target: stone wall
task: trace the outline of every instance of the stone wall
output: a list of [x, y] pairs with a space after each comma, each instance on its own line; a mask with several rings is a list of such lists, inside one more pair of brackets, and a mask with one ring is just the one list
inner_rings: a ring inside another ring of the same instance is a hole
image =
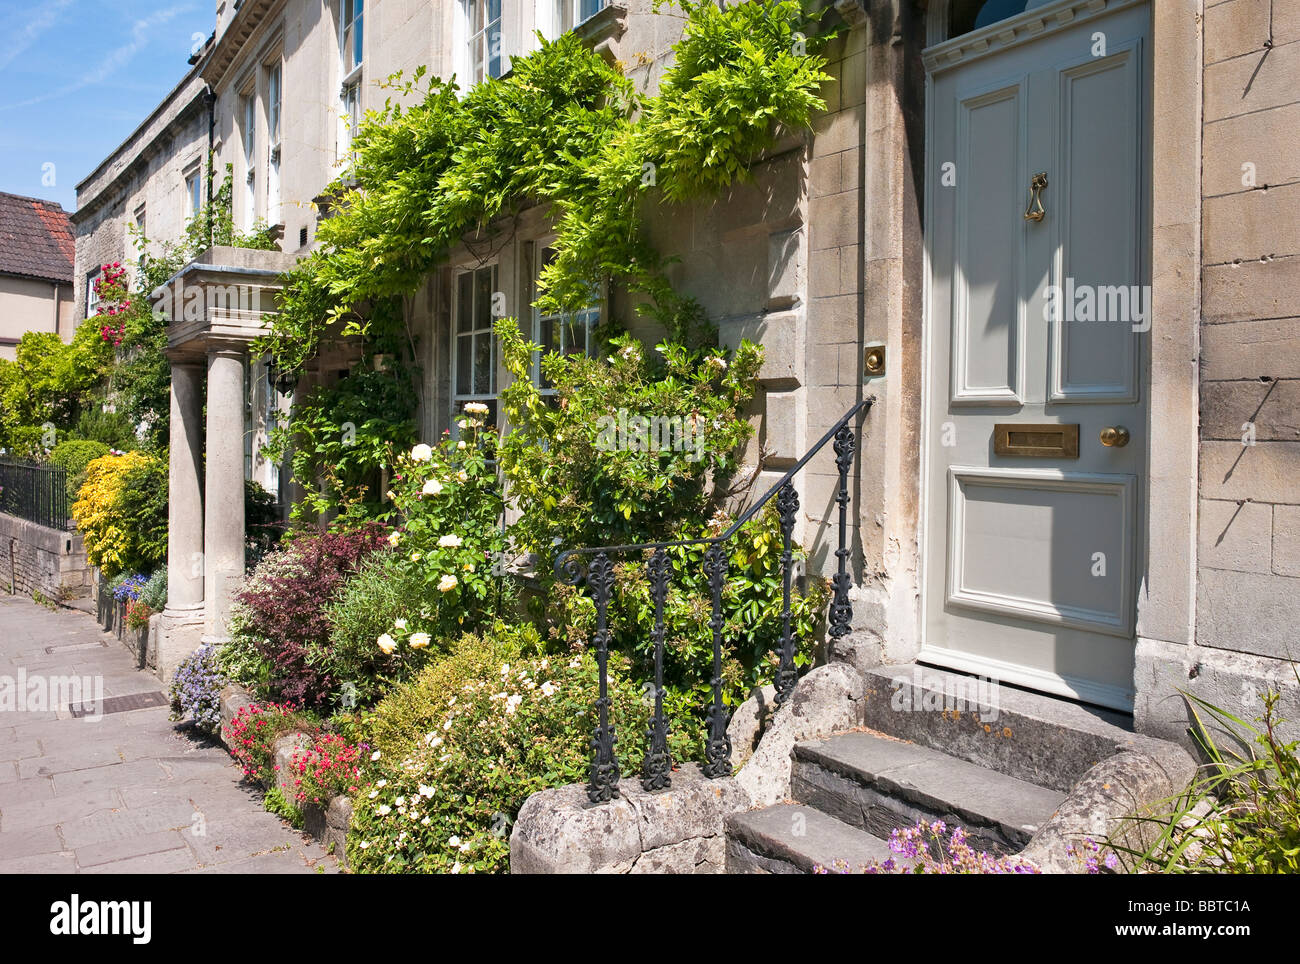
[[[202, 201], [207, 202], [207, 185], [204, 164], [208, 133], [207, 114], [202, 101], [202, 84], [196, 73], [190, 72], [126, 142], [78, 185], [78, 209], [72, 216], [76, 237], [76, 266], [74, 280], [75, 319], [86, 318], [88, 275], [107, 263], [120, 262], [133, 273], [137, 255], [129, 230], [143, 217], [146, 236], [151, 239], [150, 253], [160, 254], [159, 242], [180, 241], [189, 213], [184, 179], [196, 169], [200, 172]], [[219, 188], [223, 170], [214, 171], [214, 189]]]
[[1289, 662], [1300, 656], [1294, 628], [1300, 621], [1300, 393], [1300, 85], [1300, 7], [1261, 0], [1230, 0], [1206, 6], [1203, 33], [1203, 93], [1201, 201], [1200, 438], [1199, 453], [1197, 595], [1194, 645], [1148, 644], [1139, 653], [1139, 726], [1158, 735], [1180, 736], [1186, 718], [1182, 700], [1171, 689], [1177, 685], [1249, 718], [1259, 712], [1258, 692], [1268, 687], [1285, 691], [1284, 715], [1300, 720], [1300, 690]]
[[37, 592], [57, 602], [91, 595], [92, 571], [88, 563], [82, 537], [79, 532], [50, 529], [5, 513], [0, 513], [0, 583], [8, 590], [31, 595]]

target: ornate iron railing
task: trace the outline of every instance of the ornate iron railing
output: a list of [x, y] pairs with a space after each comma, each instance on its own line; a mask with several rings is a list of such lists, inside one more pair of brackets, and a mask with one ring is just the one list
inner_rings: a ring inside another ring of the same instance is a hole
[[66, 486], [66, 472], [62, 467], [12, 460], [0, 460], [0, 512], [16, 516], [46, 527], [61, 530], [69, 529], [69, 503]]
[[669, 549], [706, 545], [703, 568], [711, 593], [712, 673], [711, 678], [712, 700], [707, 712], [704, 775], [714, 779], [732, 773], [731, 752], [722, 687], [723, 614], [722, 598], [729, 562], [728, 541], [775, 497], [782, 538], [782, 632], [775, 686], [778, 707], [791, 695], [798, 678], [794, 659], [797, 641], [792, 628], [793, 533], [800, 502], [792, 480], [823, 447], [832, 441], [838, 474], [838, 544], [828, 617], [830, 638], [837, 639], [848, 634], [851, 617], [848, 533], [849, 473], [856, 452], [855, 417], [867, 411], [875, 399], [868, 397], [852, 407], [759, 499], [750, 506], [719, 536], [692, 540], [577, 548], [562, 552], [555, 560], [556, 576], [571, 586], [584, 581], [596, 607], [596, 625], [592, 640], [600, 673], [588, 798], [597, 804], [619, 797], [620, 769], [615, 752], [615, 728], [611, 721], [607, 671], [610, 636], [607, 611], [615, 581], [613, 556], [648, 552], [647, 569], [653, 605], [654, 706], [647, 734], [648, 748], [641, 777], [642, 786], [650, 792], [671, 786], [668, 728], [663, 705], [664, 612], [670, 570]]

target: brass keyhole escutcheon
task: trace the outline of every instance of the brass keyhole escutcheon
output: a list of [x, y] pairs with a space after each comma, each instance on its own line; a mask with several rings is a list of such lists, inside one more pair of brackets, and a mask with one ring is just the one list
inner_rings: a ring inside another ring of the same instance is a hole
[[1130, 440], [1130, 434], [1128, 430], [1122, 426], [1110, 426], [1103, 429], [1100, 434], [1100, 441], [1105, 446], [1119, 448], [1126, 446]]
[[1024, 219], [1028, 221], [1041, 222], [1045, 216], [1046, 212], [1041, 199], [1041, 193], [1048, 185], [1048, 180], [1046, 172], [1040, 172], [1032, 176], [1031, 183], [1031, 195], [1029, 205], [1024, 214]]

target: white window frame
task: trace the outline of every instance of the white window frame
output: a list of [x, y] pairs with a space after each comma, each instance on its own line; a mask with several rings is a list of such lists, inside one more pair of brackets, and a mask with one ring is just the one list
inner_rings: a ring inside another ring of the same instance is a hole
[[[492, 299], [499, 290], [500, 278], [500, 266], [498, 261], [480, 265], [468, 265], [455, 270], [452, 275], [451, 357], [451, 413], [453, 427], [467, 402], [487, 402], [495, 411], [499, 394], [499, 347], [497, 338], [492, 328]], [[474, 376], [473, 367], [477, 354], [478, 340], [484, 338], [488, 341], [489, 369], [487, 391], [479, 391]], [[460, 392], [460, 351], [462, 343], [469, 343], [470, 380], [468, 392]], [[481, 272], [490, 272], [490, 279], [487, 305], [480, 304], [477, 280]], [[467, 311], [468, 329], [462, 325], [463, 297], [461, 291], [463, 278], [470, 278], [468, 285], [471, 301]], [[475, 323], [480, 313], [485, 314], [488, 324], [486, 328]]]
[[539, 28], [547, 39], [552, 41], [594, 16], [607, 5], [607, 0], [538, 0], [537, 7]]
[[281, 223], [280, 171], [283, 116], [283, 64], [278, 54], [275, 59], [266, 65], [267, 127], [267, 222], [274, 225]]
[[[457, 71], [463, 87], [468, 88], [476, 85], [489, 77], [498, 78], [508, 70], [507, 59], [504, 48], [504, 0], [458, 0], [457, 44], [462, 69]], [[489, 72], [488, 66], [495, 59], [498, 71], [494, 74]], [[489, 19], [493, 2], [496, 7], [496, 19]]]
[[199, 166], [195, 164], [185, 170], [183, 174], [185, 215], [183, 221], [188, 222], [197, 216], [201, 208], [202, 200], [202, 192], [201, 171]]
[[338, 160], [349, 159], [351, 152], [352, 140], [361, 118], [360, 94], [364, 64], [364, 0], [338, 0], [339, 87], [340, 119], [336, 156]]
[[257, 105], [256, 88], [252, 85], [241, 95], [242, 103], [242, 126], [241, 133], [245, 167], [244, 197], [243, 204], [243, 228], [246, 233], [250, 233], [254, 230], [257, 219], [256, 175], [257, 163]]
[[544, 383], [541, 368], [542, 354], [555, 350], [543, 336], [543, 327], [548, 323], [559, 326], [560, 339], [559, 352], [566, 354], [575, 354], [579, 352], [570, 350], [567, 337], [574, 320], [582, 326], [584, 342], [581, 353], [594, 358], [595, 352], [594, 330], [601, 323], [604, 307], [603, 293], [599, 292], [588, 307], [577, 312], [554, 314], [545, 314], [535, 305], [539, 292], [538, 282], [544, 265], [545, 251], [553, 250], [554, 238], [532, 242], [532, 270], [533, 274], [531, 293], [534, 304], [532, 311], [532, 343], [543, 345], [543, 352], [534, 352], [530, 368], [532, 381], [542, 394], [554, 394], [554, 387]]
[[94, 284], [102, 274], [102, 265], [87, 274], [86, 283], [86, 318], [90, 318], [94, 316], [98, 313], [98, 299], [96, 298]]

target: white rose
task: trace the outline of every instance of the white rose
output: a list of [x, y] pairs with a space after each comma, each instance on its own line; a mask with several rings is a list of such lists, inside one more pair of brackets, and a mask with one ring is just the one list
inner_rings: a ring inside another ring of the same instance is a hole
[[448, 534], [440, 537], [437, 544], [441, 547], [459, 547], [462, 543], [462, 538], [455, 534]]
[[410, 456], [413, 461], [419, 462], [430, 461], [432, 457], [432, 450], [430, 446], [421, 442], [413, 448]]
[[437, 495], [441, 493], [443, 486], [437, 479], [429, 479], [424, 484], [421, 491], [422, 495]]
[[442, 592], [447, 592], [455, 588], [458, 584], [458, 580], [454, 575], [446, 574], [441, 579], [438, 585], [438, 589]]
[[378, 647], [387, 655], [392, 653], [395, 649], [397, 644], [391, 635], [385, 633], [378, 638], [377, 643]]
[[427, 647], [430, 643], [431, 638], [428, 633], [418, 632], [411, 635], [409, 642], [410, 647], [417, 650]]

